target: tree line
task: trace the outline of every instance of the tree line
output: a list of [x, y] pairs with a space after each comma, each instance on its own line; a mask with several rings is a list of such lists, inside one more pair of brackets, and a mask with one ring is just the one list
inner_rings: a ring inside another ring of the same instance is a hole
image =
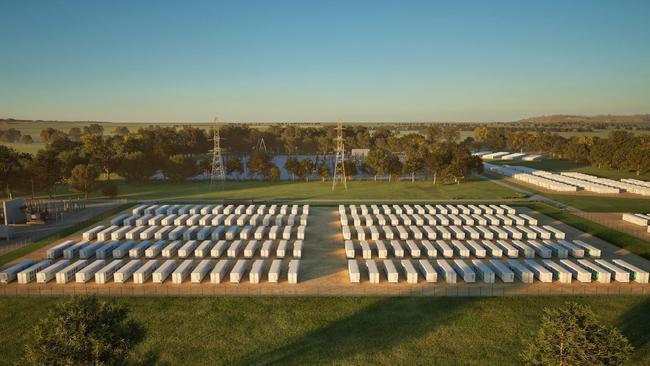
[[482, 128], [474, 129], [474, 139], [471, 144], [477, 149], [486, 148], [496, 151], [503, 150], [530, 152], [548, 154], [554, 158], [564, 159], [583, 164], [590, 164], [602, 168], [610, 168], [634, 172], [637, 176], [650, 171], [650, 134], [635, 134], [622, 130], [615, 130], [610, 132], [607, 137], [587, 136], [580, 136], [564, 137], [557, 134], [542, 132], [533, 133], [522, 131], [512, 131], [502, 128]]

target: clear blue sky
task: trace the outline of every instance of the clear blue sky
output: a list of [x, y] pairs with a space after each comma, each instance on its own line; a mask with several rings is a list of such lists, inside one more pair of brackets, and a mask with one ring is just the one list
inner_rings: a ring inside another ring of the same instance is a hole
[[510, 120], [541, 114], [625, 114], [650, 112], [650, 1], [611, 0], [557, 1], [271, 1], [58, 1], [0, 0], [0, 116], [42, 119], [134, 121], [208, 121], [215, 114], [228, 121], [431, 121]]

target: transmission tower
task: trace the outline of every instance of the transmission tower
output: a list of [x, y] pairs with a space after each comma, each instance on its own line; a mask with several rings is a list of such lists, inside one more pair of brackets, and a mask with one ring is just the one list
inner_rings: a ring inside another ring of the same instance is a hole
[[213, 149], [212, 164], [210, 180], [211, 184], [218, 180], [225, 182], [225, 172], [221, 148], [220, 143], [221, 138], [220, 135], [220, 129], [217, 116], [215, 117], [213, 123]]
[[256, 150], [259, 151], [263, 152], [267, 152], [267, 148], [265, 144], [264, 138], [262, 136], [258, 141], [258, 142], [256, 146]]
[[343, 127], [341, 122], [339, 122], [336, 129], [337, 133], [336, 142], [336, 154], [335, 165], [334, 169], [332, 190], [334, 190], [337, 184], [337, 180], [341, 180], [344, 186], [345, 190], [347, 190], [347, 185], [346, 178], [344, 160], [345, 162], [344, 146], [343, 137]]

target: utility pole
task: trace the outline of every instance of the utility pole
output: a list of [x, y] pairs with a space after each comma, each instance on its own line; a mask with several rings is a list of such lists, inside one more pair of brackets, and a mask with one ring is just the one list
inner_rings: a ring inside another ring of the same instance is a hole
[[210, 181], [212, 185], [216, 180], [220, 180], [223, 183], [225, 180], [225, 172], [224, 165], [220, 143], [220, 129], [217, 116], [213, 121], [213, 136], [212, 163]]
[[345, 164], [344, 166], [345, 158], [344, 150], [343, 133], [343, 127], [341, 122], [339, 122], [336, 129], [337, 133], [337, 136], [335, 140], [336, 144], [336, 154], [335, 165], [334, 169], [332, 190], [334, 190], [337, 184], [337, 180], [341, 180], [343, 184], [346, 191], [347, 191], [347, 182], [345, 171]]

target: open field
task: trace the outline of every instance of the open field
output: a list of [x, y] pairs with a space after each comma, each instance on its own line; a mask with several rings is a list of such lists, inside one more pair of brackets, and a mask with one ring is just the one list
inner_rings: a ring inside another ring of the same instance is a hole
[[[413, 184], [409, 181], [350, 181], [346, 192], [340, 184], [333, 192], [331, 181], [324, 182], [318, 181], [275, 182], [263, 181], [227, 181], [223, 187], [217, 183], [213, 185], [205, 181], [189, 181], [181, 183], [161, 182], [131, 183], [119, 182], [119, 194], [117, 198], [175, 200], [211, 199], [308, 200], [312, 199], [323, 200], [351, 200], [372, 199], [376, 200], [405, 199], [432, 200], [467, 199], [492, 199], [519, 198], [523, 195], [490, 182], [482, 180], [473, 180], [458, 184], [433, 185], [432, 181], [417, 181]], [[57, 195], [66, 195], [75, 194], [64, 186], [58, 188]], [[90, 197], [100, 197], [99, 192]]]
[[[325, 298], [120, 298], [115, 300], [131, 307], [131, 318], [141, 323], [145, 329], [144, 340], [136, 347], [135, 358], [145, 364], [247, 365], [252, 364], [379, 364], [384, 365], [417, 364], [517, 365], [524, 339], [535, 331], [543, 308], [549, 306], [560, 306], [566, 301], [575, 301], [589, 305], [604, 323], [619, 327], [636, 348], [633, 357], [633, 364], [650, 364], [650, 300], [646, 297], [625, 296], [595, 297], [563, 297], [440, 298], [359, 298], [347, 297]], [[60, 298], [14, 298], [0, 300], [0, 365], [12, 365], [22, 354], [24, 342], [30, 334], [26, 333]]]

